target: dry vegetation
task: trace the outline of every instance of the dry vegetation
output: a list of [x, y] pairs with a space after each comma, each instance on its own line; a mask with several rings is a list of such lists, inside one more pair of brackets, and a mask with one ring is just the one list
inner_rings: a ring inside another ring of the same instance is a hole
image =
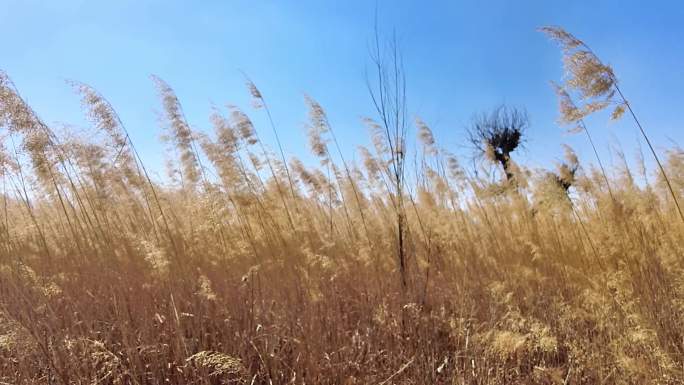
[[[6, 75], [0, 77], [1, 174], [3, 187], [0, 232], [0, 384], [506, 384], [678, 384], [684, 380], [684, 225], [677, 203], [684, 190], [684, 151], [674, 148], [665, 155], [653, 179], [644, 166], [638, 170], [583, 167], [570, 149], [556, 171], [531, 170], [514, 162], [510, 154], [483, 144], [484, 151], [500, 169], [501, 181], [471, 175], [436, 141], [426, 124], [417, 120], [418, 151], [406, 157], [406, 123], [401, 85], [376, 55], [380, 77], [374, 90], [378, 119], [368, 121], [375, 143], [373, 150], [362, 148], [363, 165], [344, 160], [323, 108], [309, 98], [311, 147], [321, 166], [308, 168], [300, 161], [270, 151], [245, 113], [234, 107], [213, 112], [213, 135], [193, 132], [172, 89], [159, 78], [154, 79], [161, 95], [167, 139], [177, 161], [171, 167], [173, 182], [152, 181], [115, 110], [89, 86], [73, 82], [93, 127], [87, 135], [57, 134], [27, 105]], [[615, 76], [583, 44], [559, 29], [546, 29], [564, 45], [568, 78], [559, 88], [563, 120], [589, 135], [583, 116], [613, 104], [616, 118], [629, 106], [617, 87]], [[271, 115], [259, 90], [250, 81], [249, 89], [262, 113]]]

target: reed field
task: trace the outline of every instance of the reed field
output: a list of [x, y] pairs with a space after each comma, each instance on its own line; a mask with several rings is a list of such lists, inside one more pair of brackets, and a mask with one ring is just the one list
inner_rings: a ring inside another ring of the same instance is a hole
[[[4, 72], [0, 72], [0, 176], [2, 180], [0, 227], [0, 384], [566, 384], [684, 384], [684, 214], [684, 150], [675, 146], [665, 151], [651, 147], [647, 125], [619, 88], [618, 77], [586, 44], [558, 27], [541, 30], [560, 46], [566, 75], [556, 86], [562, 125], [594, 145], [586, 116], [600, 110], [634, 125], [647, 145], [637, 167], [609, 165], [598, 156], [580, 160], [570, 147], [557, 149], [560, 162], [540, 171], [514, 161], [527, 132], [528, 119], [524, 109], [502, 106], [474, 116], [468, 135], [455, 139], [473, 148], [480, 168], [493, 170], [493, 174], [478, 172], [437, 142], [427, 124], [406, 112], [402, 69], [396, 49], [374, 51], [369, 88], [377, 114], [364, 120], [373, 145], [359, 148], [354, 162], [339, 144], [324, 108], [308, 96], [301, 107], [310, 111], [307, 132], [313, 161], [288, 157], [279, 140], [266, 144], [259, 134], [285, 136], [270, 112], [268, 98], [248, 79], [245, 91], [253, 97], [256, 109], [216, 106], [211, 117], [213, 132], [196, 132], [187, 121], [173, 87], [158, 77], [140, 87], [158, 88], [163, 131], [170, 158], [168, 178], [158, 178], [142, 161], [125, 124], [104, 96], [86, 84], [69, 81], [91, 125], [85, 133], [47, 125]], [[249, 117], [262, 113], [270, 124], [257, 128]]]

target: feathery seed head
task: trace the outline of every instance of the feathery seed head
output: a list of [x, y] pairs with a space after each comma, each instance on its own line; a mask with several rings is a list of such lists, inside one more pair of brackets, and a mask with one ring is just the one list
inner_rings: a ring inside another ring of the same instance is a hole
[[242, 140], [251, 145], [258, 143], [258, 141], [254, 127], [252, 122], [247, 115], [238, 108], [234, 106], [228, 106], [231, 112], [231, 120], [233, 125], [236, 129]]

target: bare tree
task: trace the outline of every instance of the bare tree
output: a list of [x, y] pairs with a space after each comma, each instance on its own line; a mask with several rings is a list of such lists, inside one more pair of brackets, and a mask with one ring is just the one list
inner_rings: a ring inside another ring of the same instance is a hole
[[373, 67], [373, 72], [367, 75], [367, 86], [379, 119], [377, 130], [374, 134], [375, 139], [384, 142], [388, 153], [378, 155], [388, 157], [387, 173], [391, 182], [389, 187], [393, 190], [389, 193], [396, 213], [397, 241], [397, 253], [402, 289], [407, 290], [407, 277], [406, 250], [407, 224], [404, 204], [404, 195], [406, 147], [406, 136], [408, 130], [406, 100], [405, 77], [402, 60], [397, 40], [395, 35], [386, 45], [382, 43], [376, 20], [374, 39], [370, 54]]
[[500, 164], [505, 174], [507, 181], [513, 181], [514, 175], [512, 170], [511, 157], [511, 153], [521, 146], [526, 131], [529, 126], [529, 120], [526, 111], [514, 108], [510, 108], [502, 105], [496, 108], [489, 113], [482, 113], [474, 118], [471, 128], [468, 130], [469, 140], [474, 147], [478, 156], [484, 156], [488, 158], [492, 161]]

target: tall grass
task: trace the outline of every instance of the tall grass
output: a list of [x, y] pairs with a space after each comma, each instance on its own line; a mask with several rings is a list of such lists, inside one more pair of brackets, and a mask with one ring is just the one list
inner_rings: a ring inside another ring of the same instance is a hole
[[[437, 140], [425, 122], [417, 119], [418, 147], [414, 166], [405, 165], [407, 124], [402, 114], [403, 96], [379, 107], [380, 123], [369, 122], [376, 134], [376, 153], [361, 148], [362, 166], [346, 161], [322, 106], [309, 98], [311, 146], [321, 165], [313, 168], [296, 159], [286, 159], [278, 142], [278, 156], [268, 149], [247, 115], [235, 107], [213, 109], [214, 134], [193, 132], [171, 87], [157, 77], [169, 142], [178, 159], [170, 165], [177, 182], [151, 180], [123, 124], [110, 104], [90, 86], [73, 82], [92, 126], [90, 133], [59, 135], [40, 119], [3, 72], [0, 77], [2, 216], [0, 223], [0, 384], [304, 384], [433, 383], [456, 384], [678, 384], [684, 377], [684, 228], [671, 195], [684, 191], [684, 151], [673, 147], [662, 164], [662, 177], [651, 183], [635, 183], [630, 170], [598, 170], [581, 163], [569, 148], [556, 172], [515, 167], [505, 171], [515, 173], [515, 185], [471, 175]], [[262, 94], [249, 81], [251, 94], [266, 107]], [[331, 139], [338, 156], [333, 156], [327, 144]]]

